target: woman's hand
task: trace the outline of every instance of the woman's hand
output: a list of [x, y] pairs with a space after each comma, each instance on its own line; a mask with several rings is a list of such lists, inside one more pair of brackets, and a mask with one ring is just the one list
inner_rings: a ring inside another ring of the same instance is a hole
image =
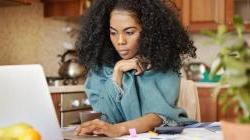
[[142, 57], [133, 57], [135, 58], [125, 60], [121, 60], [117, 62], [114, 68], [113, 76], [113, 80], [120, 86], [121, 86], [123, 73], [128, 71], [131, 70], [136, 70], [135, 75], [139, 75], [145, 71], [145, 70], [151, 68], [150, 63], [146, 62], [145, 59], [140, 58]]
[[123, 135], [127, 133], [127, 129], [125, 127], [121, 126], [115, 124], [115, 125], [110, 124], [98, 119], [97, 119], [83, 123], [75, 130], [75, 134], [80, 136], [83, 135], [93, 134], [100, 135], [105, 135], [109, 137], [117, 137]]
[[145, 69], [142, 65], [137, 57], [134, 58], [125, 60], [121, 60], [117, 62], [115, 66], [114, 71], [126, 72], [130, 70], [135, 70], [135, 72], [136, 70], [135, 75], [138, 75], [142, 73]]

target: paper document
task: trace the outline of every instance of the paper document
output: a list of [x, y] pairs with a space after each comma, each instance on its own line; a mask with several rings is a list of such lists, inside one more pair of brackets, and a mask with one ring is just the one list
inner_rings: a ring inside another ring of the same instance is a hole
[[208, 130], [204, 128], [185, 128], [181, 134], [171, 135], [161, 134], [157, 136], [152, 136], [148, 133], [137, 134], [137, 136], [136, 137], [124, 136], [116, 138], [116, 139], [127, 140], [223, 140], [223, 137], [221, 132], [215, 133]]

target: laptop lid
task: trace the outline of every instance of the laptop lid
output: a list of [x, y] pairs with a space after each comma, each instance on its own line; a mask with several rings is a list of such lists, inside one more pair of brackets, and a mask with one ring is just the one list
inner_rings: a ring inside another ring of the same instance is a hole
[[63, 139], [58, 122], [53, 104], [42, 67], [39, 65], [13, 65], [11, 66], [0, 66], [0, 127], [2, 127], [21, 122], [26, 122], [32, 125], [41, 135], [43, 140], [59, 140]]

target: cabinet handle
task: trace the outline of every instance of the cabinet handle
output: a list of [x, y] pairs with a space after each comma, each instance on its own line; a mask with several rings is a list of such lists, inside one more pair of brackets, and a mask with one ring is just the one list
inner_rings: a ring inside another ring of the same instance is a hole
[[84, 105], [88, 105], [89, 107], [90, 103], [88, 99], [82, 99], [82, 104]]
[[74, 107], [79, 107], [80, 105], [80, 101], [78, 100], [74, 100], [71, 102], [71, 106]]

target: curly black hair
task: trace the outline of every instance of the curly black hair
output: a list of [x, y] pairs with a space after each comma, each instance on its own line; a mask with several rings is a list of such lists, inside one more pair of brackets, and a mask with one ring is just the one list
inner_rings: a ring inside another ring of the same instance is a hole
[[110, 15], [113, 10], [124, 10], [135, 13], [142, 27], [139, 43], [140, 46], [138, 52], [140, 56], [142, 56], [150, 61], [153, 69], [165, 72], [169, 70], [172, 70], [178, 73], [182, 65], [183, 59], [190, 57], [196, 57], [196, 49], [193, 45], [193, 43], [190, 39], [187, 32], [183, 27], [176, 16], [175, 12], [160, 0], [96, 0], [94, 4], [90, 7], [86, 13], [82, 18], [81, 29], [78, 39], [76, 42], [76, 48], [79, 60], [80, 63], [91, 69], [100, 68], [104, 65], [110, 66], [110, 67], [114, 66], [116, 62], [120, 60], [121, 58], [115, 49], [110, 39], [110, 30], [109, 32], [110, 24]]

